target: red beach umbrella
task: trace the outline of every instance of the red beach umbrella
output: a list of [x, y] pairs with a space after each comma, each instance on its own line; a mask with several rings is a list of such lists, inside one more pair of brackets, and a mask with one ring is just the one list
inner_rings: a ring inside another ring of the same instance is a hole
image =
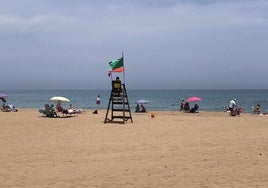
[[0, 93], [0, 97], [2, 98], [6, 98], [8, 96], [6, 94], [2, 93]]
[[201, 98], [196, 96], [194, 96], [187, 98], [187, 100], [185, 101], [190, 102], [199, 102], [203, 100]]

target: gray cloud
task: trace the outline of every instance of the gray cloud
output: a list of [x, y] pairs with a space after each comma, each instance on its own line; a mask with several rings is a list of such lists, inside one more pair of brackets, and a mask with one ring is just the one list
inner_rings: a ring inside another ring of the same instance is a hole
[[214, 1], [164, 1], [114, 1], [58, 0], [52, 1], [48, 0], [0, 1], [0, 35], [1, 43], [0, 47], [1, 83], [0, 88], [110, 88], [108, 76], [107, 78], [108, 61], [120, 57], [123, 50], [125, 57], [125, 64], [127, 68], [126, 80], [130, 88], [254, 88], [266, 88], [268, 82], [265, 77], [268, 70], [267, 62], [268, 32], [268, 2], [263, 0], [229, 1], [218, 0]]

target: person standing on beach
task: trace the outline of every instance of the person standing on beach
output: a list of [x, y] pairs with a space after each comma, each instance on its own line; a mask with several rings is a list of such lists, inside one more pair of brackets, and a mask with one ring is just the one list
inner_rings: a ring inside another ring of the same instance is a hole
[[100, 95], [98, 95], [96, 101], [97, 106], [100, 105]]
[[185, 102], [183, 98], [182, 99], [180, 105], [180, 111], [183, 111], [184, 109]]
[[230, 101], [229, 104], [229, 109], [231, 113], [233, 112], [236, 106], [236, 99], [234, 99]]
[[100, 95], [98, 95], [96, 101], [97, 108], [94, 112], [93, 110], [93, 114], [98, 114], [98, 108], [100, 104]]
[[260, 114], [260, 109], [261, 111], [260, 107], [261, 109], [260, 104], [258, 104], [254, 109], [253, 114]]

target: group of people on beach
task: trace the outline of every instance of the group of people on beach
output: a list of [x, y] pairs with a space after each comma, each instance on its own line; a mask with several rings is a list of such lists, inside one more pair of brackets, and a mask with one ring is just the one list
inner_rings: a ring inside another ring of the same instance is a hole
[[141, 105], [137, 104], [135, 110], [135, 112], [142, 112], [142, 113], [146, 112], [146, 109], [144, 105], [142, 103]]
[[[241, 112], [242, 114], [243, 109], [240, 107], [238, 107], [236, 101], [237, 103], [237, 99], [234, 99], [230, 100], [228, 108], [226, 105], [225, 108], [226, 112], [230, 112], [228, 113], [232, 116], [240, 115]], [[258, 104], [254, 107], [251, 108], [253, 108], [253, 112], [251, 113], [256, 114], [261, 114], [260, 111], [261, 113], [261, 108], [260, 104]], [[267, 113], [263, 113], [264, 115]]]
[[[61, 104], [59, 102], [56, 106], [56, 108], [55, 109], [53, 105], [50, 106], [51, 110], [51, 111], [55, 112], [55, 116], [57, 116], [56, 112], [61, 112], [66, 114], [77, 113], [81, 113], [84, 111], [80, 109], [75, 109], [73, 105], [71, 103], [70, 106], [66, 109], [62, 108]], [[232, 116], [240, 115], [241, 111], [242, 113], [242, 109], [241, 107], [237, 107], [237, 103], [236, 105], [237, 99], [233, 99], [229, 101], [229, 105], [228, 106], [224, 106], [226, 112], [228, 112]], [[186, 102], [182, 97], [180, 104], [180, 111], [183, 111], [187, 113], [197, 113], [199, 108], [199, 107], [196, 103], [191, 109], [190, 105], [190, 101], [189, 103], [188, 98]], [[112, 81], [112, 90], [115, 95], [115, 97], [117, 93], [119, 96], [122, 91], [121, 84], [119, 77], [116, 77], [116, 79]], [[3, 103], [1, 107], [1, 111], [5, 112], [9, 112], [11, 111], [15, 112], [19, 110], [13, 105], [8, 105], [4, 103], [7, 101], [2, 101]], [[261, 114], [261, 108], [260, 104], [258, 104], [254, 107], [252, 107], [253, 109], [252, 113], [255, 114], [268, 115], [268, 113], [263, 113]], [[134, 112], [147, 112], [146, 107], [142, 104], [137, 104]], [[97, 108], [93, 113], [93, 114], [97, 114], [98, 112], [98, 108], [100, 104], [100, 95], [98, 95], [96, 100], [96, 104]]]
[[233, 100], [230, 100], [228, 108], [226, 108], [226, 111], [229, 112], [230, 115], [233, 116], [240, 115], [241, 112], [242, 114], [242, 109], [241, 107], [237, 107], [236, 102], [238, 100], [234, 99], [231, 99]]
[[190, 103], [187, 101], [186, 101], [182, 98], [180, 105], [180, 111], [183, 111], [187, 113], [197, 113], [199, 108], [200, 107], [196, 104], [195, 103], [194, 107], [190, 108]]
[[[239, 114], [242, 113], [243, 109], [242, 108], [237, 106], [237, 99], [233, 99], [229, 101], [229, 105], [227, 106], [225, 106], [225, 110], [227, 113], [228, 111], [231, 116], [241, 115]], [[196, 103], [193, 108], [190, 108], [190, 103], [182, 98], [180, 104], [180, 111], [188, 112], [192, 113], [197, 112], [199, 111], [197, 111], [199, 107]], [[261, 110], [261, 108], [260, 104], [258, 104], [254, 107], [253, 108], [253, 114], [260, 114]], [[268, 113], [263, 113], [264, 115], [268, 114]]]
[[[229, 112], [231, 116], [240, 115], [241, 111], [242, 113], [242, 109], [241, 107], [237, 107], [237, 103], [236, 105], [237, 100], [236, 99], [232, 99], [231, 101], [230, 99], [229, 106], [230, 107], [226, 108], [226, 112], [227, 111]], [[254, 107], [251, 108], [253, 108], [253, 112], [251, 113], [256, 114], [261, 114], [261, 108], [260, 104], [258, 104]], [[263, 115], [265, 115], [268, 113], [263, 113]]]
[[13, 105], [8, 105], [4, 103], [3, 103], [1, 107], [1, 111], [4, 112], [18, 112], [18, 109]]
[[[71, 103], [67, 109], [66, 107], [66, 109], [62, 107], [60, 103], [58, 103], [55, 108], [53, 104], [49, 105], [47, 103], [43, 109], [39, 109], [39, 112], [47, 116], [48, 117], [59, 117], [58, 113], [67, 114], [71, 115], [72, 114], [78, 114], [83, 112], [83, 110], [81, 109], [76, 109]], [[46, 106], [47, 104], [47, 108]]]

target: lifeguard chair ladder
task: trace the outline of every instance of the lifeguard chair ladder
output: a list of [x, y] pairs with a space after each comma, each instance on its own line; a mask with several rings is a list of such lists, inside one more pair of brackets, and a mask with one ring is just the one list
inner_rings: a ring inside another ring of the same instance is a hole
[[[114, 90], [114, 88], [112, 88], [110, 96], [106, 114], [105, 118], [104, 123], [122, 123], [124, 124], [129, 120], [133, 123], [130, 106], [129, 107], [129, 103], [126, 89], [125, 84], [121, 84], [121, 89], [119, 90]], [[111, 113], [110, 118], [108, 118], [110, 109], [111, 109]]]

